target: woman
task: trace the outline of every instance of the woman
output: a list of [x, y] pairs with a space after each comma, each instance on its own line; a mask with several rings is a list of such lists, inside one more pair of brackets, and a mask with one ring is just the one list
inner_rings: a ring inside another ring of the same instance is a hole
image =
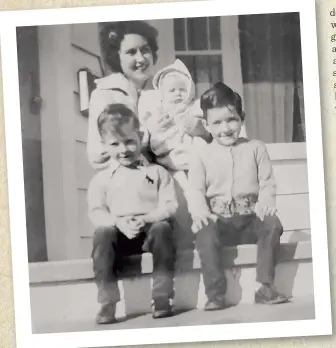
[[96, 88], [91, 95], [89, 113], [89, 120], [87, 150], [90, 163], [96, 169], [101, 169], [106, 167], [109, 162], [109, 156], [105, 153], [100, 141], [100, 138], [97, 127], [97, 119], [99, 115], [108, 104], [121, 102], [128, 105], [132, 110], [137, 111], [139, 97], [147, 82], [151, 75], [153, 66], [156, 62], [158, 49], [156, 40], [157, 32], [155, 29], [143, 22], [118, 22], [114, 23], [102, 23], [100, 33], [100, 41], [107, 72], [111, 72], [106, 77], [96, 80]]
[[[101, 23], [100, 39], [103, 56], [106, 67], [107, 76], [95, 81], [97, 85], [91, 96], [89, 112], [89, 126], [87, 148], [88, 156], [90, 164], [96, 169], [101, 169], [106, 167], [109, 162], [109, 157], [102, 147], [97, 127], [97, 119], [99, 115], [108, 104], [120, 102], [126, 104], [138, 114], [144, 108], [140, 105], [155, 98], [159, 98], [157, 91], [151, 90], [146, 90], [152, 77], [153, 68], [157, 60], [157, 53], [158, 49], [157, 40], [157, 30], [145, 22], [141, 21], [129, 21], [125, 22]], [[192, 120], [188, 126], [189, 134], [194, 136], [198, 135], [208, 139], [209, 135], [200, 122]]]
[[[100, 170], [106, 168], [112, 160], [104, 150], [97, 127], [97, 120], [99, 115], [108, 104], [115, 103], [124, 103], [139, 115], [142, 109], [146, 109], [145, 104], [156, 98], [160, 97], [158, 91], [152, 89], [151, 81], [153, 73], [153, 68], [157, 60], [158, 47], [157, 42], [157, 30], [145, 22], [139, 21], [127, 21], [129, 22], [102, 23], [100, 33], [100, 40], [102, 52], [108, 75], [96, 81], [96, 87], [91, 96], [89, 112], [89, 120], [87, 150], [89, 162], [95, 169]], [[194, 235], [191, 230], [191, 219], [188, 213], [187, 204], [181, 188], [176, 182], [176, 189], [179, 206], [175, 219], [174, 238], [178, 249], [193, 248]], [[207, 137], [209, 134], [200, 122], [195, 122], [191, 116], [188, 126], [190, 135]], [[179, 269], [193, 266], [191, 259], [186, 266], [186, 261], [180, 262], [178, 258], [176, 266]]]

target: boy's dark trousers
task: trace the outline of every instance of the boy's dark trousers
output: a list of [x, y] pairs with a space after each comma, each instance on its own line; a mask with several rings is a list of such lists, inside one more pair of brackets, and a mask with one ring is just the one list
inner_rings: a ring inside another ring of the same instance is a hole
[[136, 254], [140, 254], [144, 252], [151, 252], [153, 256], [153, 278], [152, 299], [169, 298], [173, 298], [173, 274], [175, 257], [172, 228], [170, 221], [165, 220], [144, 226], [138, 236], [133, 239], [129, 239], [115, 227], [101, 227], [96, 229], [93, 240], [93, 247], [92, 254], [94, 275], [98, 290], [98, 302], [104, 305], [112, 303], [117, 303], [120, 299], [119, 289], [117, 283], [118, 276], [125, 267], [125, 257]]
[[250, 215], [239, 215], [228, 218], [219, 218], [216, 223], [212, 223], [205, 227], [197, 233], [196, 240], [196, 244], [200, 257], [204, 283], [207, 296], [210, 302], [219, 301], [224, 301], [224, 297], [226, 292], [226, 281], [222, 264], [222, 247], [243, 244], [257, 244], [257, 259], [256, 280], [261, 283], [266, 284], [272, 284], [274, 279], [278, 252], [280, 245], [280, 237], [283, 231], [282, 224], [277, 216], [266, 216], [262, 222], [254, 213]]

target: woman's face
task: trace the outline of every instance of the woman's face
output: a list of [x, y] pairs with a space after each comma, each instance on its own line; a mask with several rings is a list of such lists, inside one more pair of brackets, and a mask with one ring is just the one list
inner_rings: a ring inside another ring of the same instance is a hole
[[151, 75], [153, 64], [153, 55], [147, 41], [144, 37], [137, 34], [127, 34], [121, 42], [119, 51], [120, 63], [123, 72], [126, 77], [130, 80], [136, 83], [137, 85], [142, 87], [143, 85]]

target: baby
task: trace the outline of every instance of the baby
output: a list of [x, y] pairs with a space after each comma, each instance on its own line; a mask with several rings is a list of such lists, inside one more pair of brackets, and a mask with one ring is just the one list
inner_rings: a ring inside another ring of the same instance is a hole
[[176, 180], [179, 182], [183, 189], [186, 189], [187, 179], [185, 172], [188, 168], [189, 152], [196, 146], [200, 146], [205, 143], [201, 137], [192, 137], [188, 134], [187, 123], [188, 119], [194, 115], [198, 115], [202, 116], [202, 112], [199, 106], [195, 102], [195, 87], [190, 74], [185, 65], [178, 58], [173, 64], [163, 69], [156, 74], [153, 79], [153, 85], [160, 95], [159, 101], [152, 100], [148, 102], [150, 109], [146, 111], [142, 117], [140, 112], [140, 120], [143, 126], [148, 129], [150, 134], [149, 145], [151, 149], [156, 156], [157, 162], [172, 172]]

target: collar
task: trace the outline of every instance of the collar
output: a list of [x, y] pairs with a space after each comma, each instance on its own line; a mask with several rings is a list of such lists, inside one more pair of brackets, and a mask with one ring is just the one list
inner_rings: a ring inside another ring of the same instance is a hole
[[96, 79], [95, 81], [97, 89], [104, 90], [119, 90], [123, 94], [132, 98], [135, 103], [137, 103], [140, 96], [143, 90], [151, 89], [150, 87], [152, 78], [148, 78], [143, 87], [138, 89], [133, 82], [127, 79], [123, 73], [111, 73], [110, 75], [100, 78]]
[[134, 102], [138, 100], [139, 94], [139, 93], [134, 84], [130, 81], [121, 73], [113, 73], [109, 75], [95, 80], [96, 85], [97, 89], [104, 90], [118, 90], [123, 94], [131, 98]]
[[[135, 168], [140, 170], [144, 175], [145, 176], [147, 176], [148, 168], [149, 164], [150, 164], [148, 160], [142, 155], [140, 155], [140, 157], [135, 166]], [[110, 168], [109, 166], [110, 177], [112, 177], [119, 168], [123, 166], [118, 162], [116, 161], [111, 161]]]

